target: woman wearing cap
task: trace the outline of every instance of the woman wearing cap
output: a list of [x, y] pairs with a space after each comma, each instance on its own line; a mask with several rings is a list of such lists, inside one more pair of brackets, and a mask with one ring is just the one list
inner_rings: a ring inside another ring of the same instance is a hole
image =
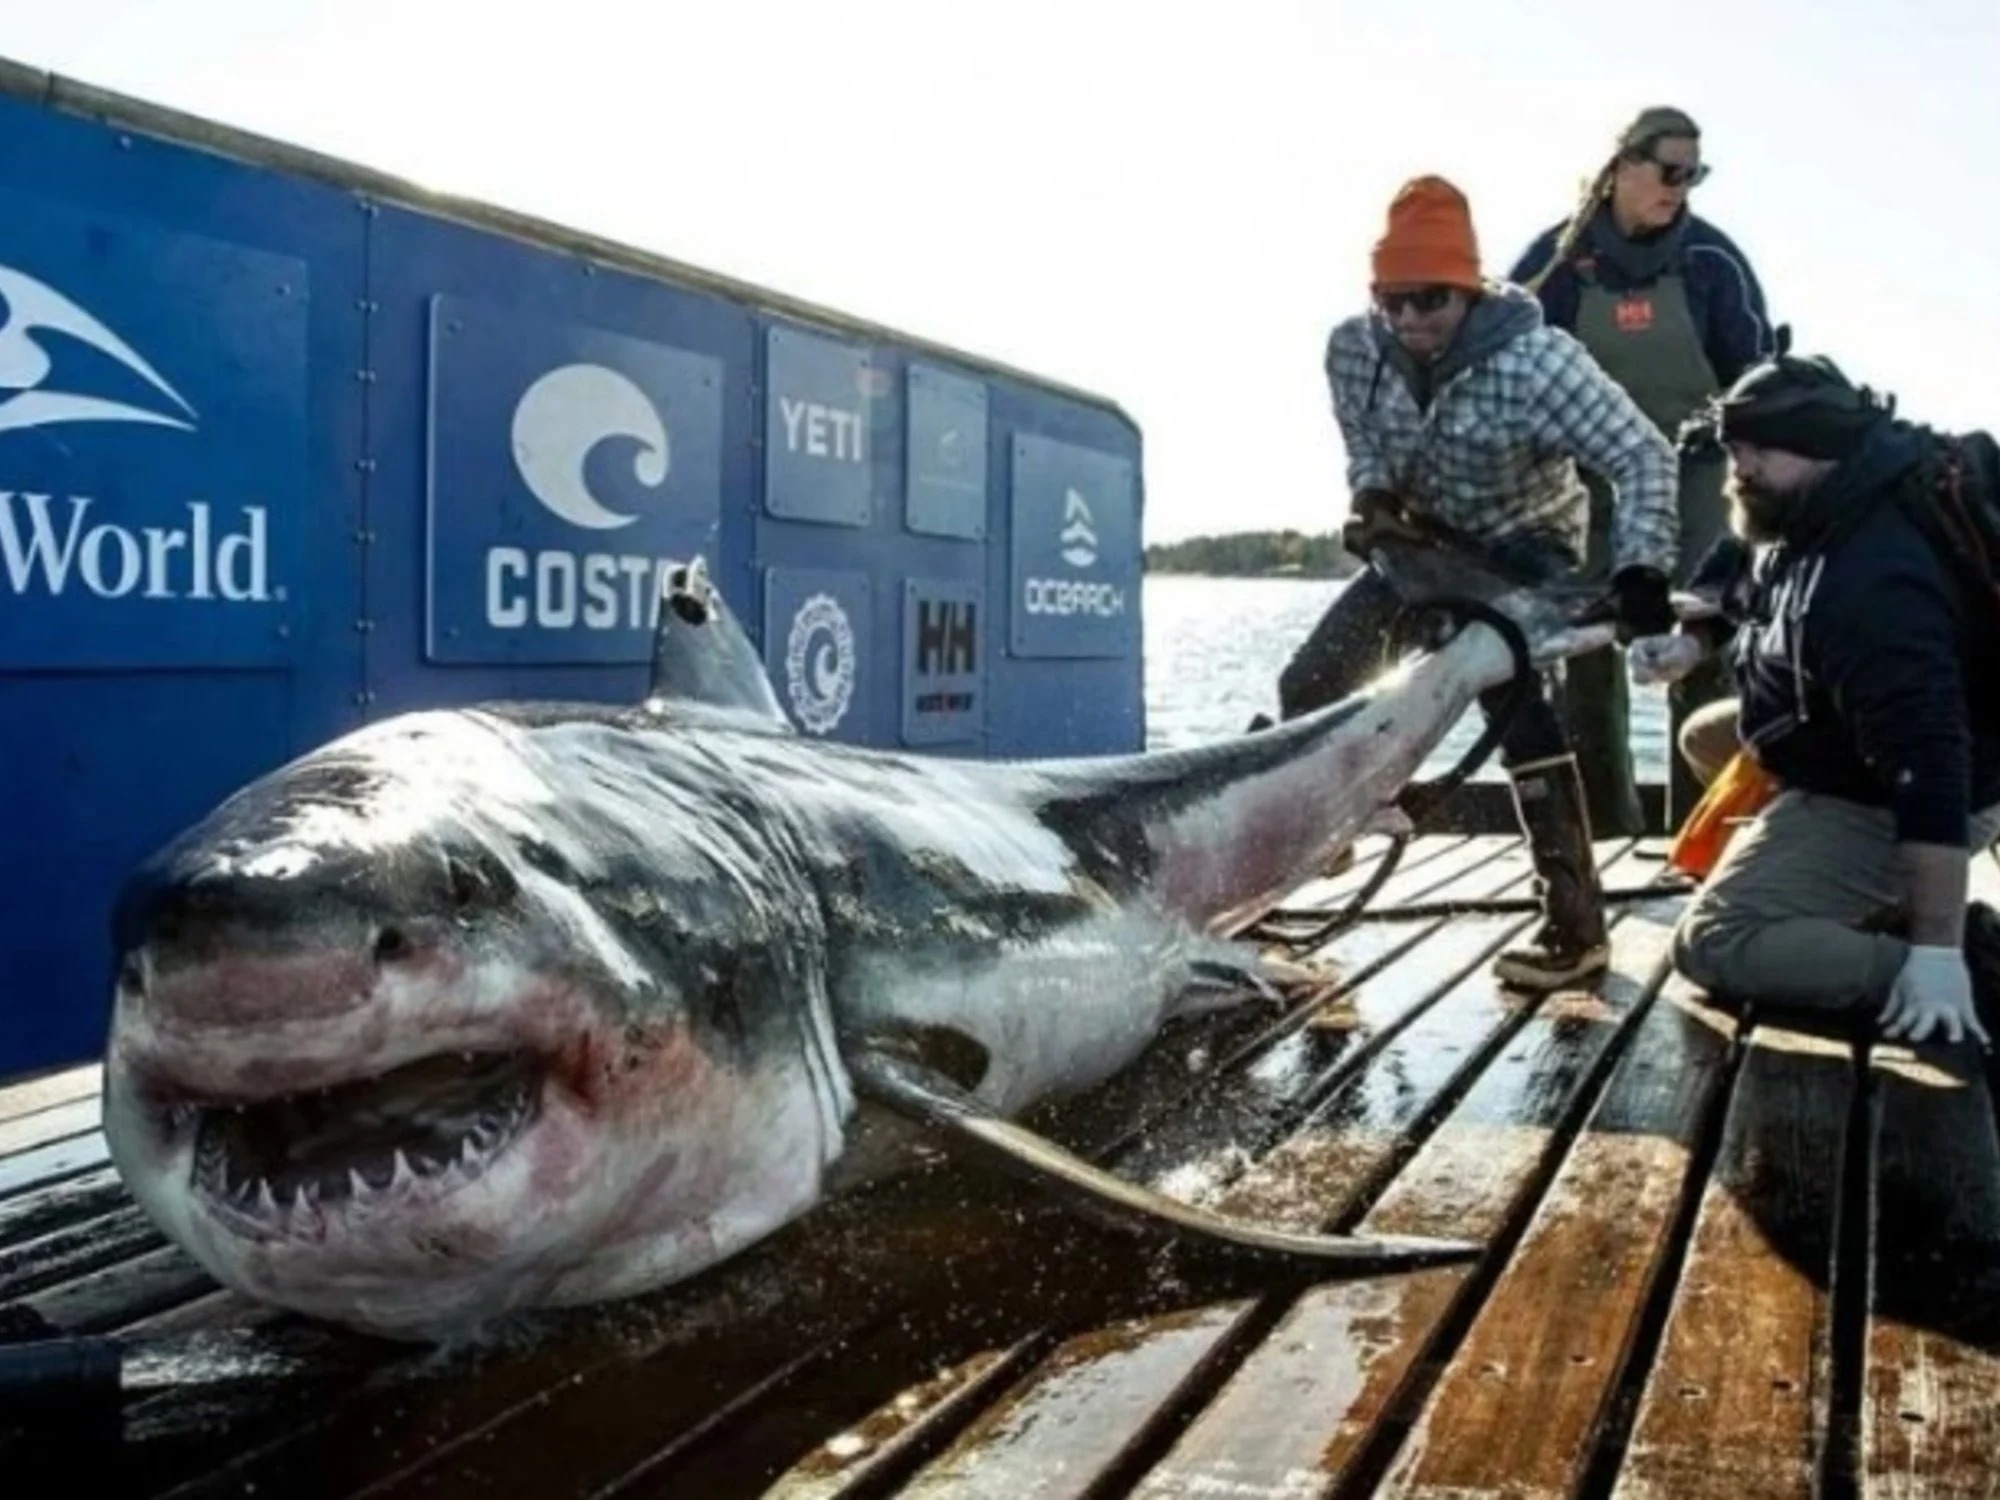
[[[1689, 194], [1707, 175], [1697, 123], [1678, 108], [1647, 107], [1619, 134], [1612, 156], [1592, 178], [1570, 218], [1542, 233], [1513, 269], [1512, 277], [1538, 296], [1549, 323], [1572, 332], [1663, 432], [1672, 437], [1693, 410], [1776, 350], [1763, 293], [1747, 259], [1727, 235], [1689, 209]], [[1612, 655], [1601, 653], [1569, 664], [1565, 697], [1569, 732], [1579, 754], [1594, 824], [1601, 833], [1636, 835], [1644, 831], [1633, 770], [1625, 673]], [[1679, 499], [1679, 554], [1684, 570], [1695, 564], [1727, 528], [1720, 456], [1691, 455], [1683, 460]], [[1669, 690], [1670, 743], [1690, 712], [1727, 691], [1721, 672], [1710, 667]], [[1697, 781], [1669, 750], [1668, 826], [1680, 821], [1701, 794]], [[1592, 475], [1591, 568], [1604, 568], [1610, 501]]]
[[[1522, 289], [1485, 281], [1467, 200], [1451, 183], [1424, 175], [1398, 191], [1372, 256], [1372, 307], [1340, 322], [1327, 341], [1326, 372], [1344, 449], [1358, 544], [1365, 551], [1367, 531], [1397, 514], [1443, 527], [1546, 577], [1574, 570], [1583, 556], [1589, 505], [1579, 466], [1604, 474], [1615, 489], [1613, 589], [1621, 633], [1642, 636], [1671, 630], [1667, 580], [1674, 564], [1676, 460], [1670, 443], [1570, 334], [1547, 326], [1537, 301]], [[1545, 920], [1529, 943], [1498, 956], [1494, 972], [1509, 984], [1545, 991], [1601, 971], [1608, 958], [1603, 905], [1576, 767], [1557, 716], [1537, 684], [1534, 696], [1513, 719], [1499, 748], [1536, 870]], [[1386, 663], [1402, 602], [1388, 582], [1368, 567], [1351, 580], [1281, 674], [1278, 692], [1286, 719], [1311, 711], [1359, 689]], [[1505, 687], [1481, 702], [1489, 714], [1508, 699]]]

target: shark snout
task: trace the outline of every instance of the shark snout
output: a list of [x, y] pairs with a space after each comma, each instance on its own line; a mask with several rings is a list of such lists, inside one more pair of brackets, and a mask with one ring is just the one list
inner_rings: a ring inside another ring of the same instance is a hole
[[403, 984], [435, 976], [455, 964], [455, 945], [448, 925], [433, 918], [376, 914], [346, 906], [331, 891], [315, 897], [256, 879], [211, 876], [133, 887], [120, 910], [119, 1002], [167, 1029], [213, 1028], [306, 1022], [350, 1016]]
[[376, 970], [367, 952], [337, 951], [216, 955], [194, 963], [161, 962], [155, 949], [143, 948], [129, 955], [120, 972], [120, 1003], [136, 1006], [156, 1025], [174, 1028], [243, 1026], [276, 1021], [324, 1020], [348, 1014], [367, 1006], [376, 991]]

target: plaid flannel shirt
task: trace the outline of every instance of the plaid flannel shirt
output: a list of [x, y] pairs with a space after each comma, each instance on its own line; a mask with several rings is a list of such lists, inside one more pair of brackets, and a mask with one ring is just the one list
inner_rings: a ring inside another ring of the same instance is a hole
[[[1571, 334], [1543, 323], [1533, 302], [1534, 317], [1507, 309], [1522, 331], [1445, 379], [1422, 412], [1383, 343], [1393, 336], [1369, 313], [1338, 324], [1328, 341], [1327, 368], [1335, 413], [1343, 437], [1351, 492], [1377, 488], [1393, 492], [1413, 510], [1492, 543], [1535, 534], [1561, 539], [1581, 558], [1588, 538], [1589, 497], [1576, 468], [1580, 461], [1614, 487], [1613, 569], [1643, 563], [1671, 575], [1677, 560], [1679, 462], [1674, 446]], [[1496, 294], [1509, 300], [1528, 300], [1525, 292], [1507, 285]]]

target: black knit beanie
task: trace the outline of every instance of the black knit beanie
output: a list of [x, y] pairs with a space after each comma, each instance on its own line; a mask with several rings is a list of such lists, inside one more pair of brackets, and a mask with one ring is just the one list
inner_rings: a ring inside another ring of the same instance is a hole
[[1738, 441], [1822, 460], [1843, 460], [1859, 450], [1875, 427], [1890, 415], [1894, 402], [1884, 403], [1865, 388], [1854, 386], [1828, 359], [1781, 356], [1747, 371], [1718, 402], [1719, 436], [1725, 443]]

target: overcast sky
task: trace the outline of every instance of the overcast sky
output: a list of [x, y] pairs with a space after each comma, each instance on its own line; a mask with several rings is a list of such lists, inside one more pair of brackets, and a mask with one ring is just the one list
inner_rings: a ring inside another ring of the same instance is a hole
[[1257, 526], [1336, 527], [1347, 500], [1319, 362], [1328, 325], [1363, 302], [1368, 250], [1395, 185], [1415, 172], [1443, 171], [1469, 192], [1489, 271], [1503, 272], [1535, 232], [1563, 216], [1618, 125], [1645, 103], [1676, 103], [1702, 122], [1715, 172], [1695, 204], [1743, 247], [1802, 346], [1830, 352], [1855, 376], [1900, 393], [1905, 411], [1945, 425], [2000, 424], [2000, 106], [2000, 5], [1991, 0], [1921, 0], [1896, 9], [1846, 0], [1690, 0], [1664, 9], [1498, 0], [1239, 0], [1213, 6], [1083, 0], [711, 0], [563, 0], [502, 23], [496, 6], [410, 0], [0, 0], [0, 54], [688, 260], [1103, 391], [1137, 417], [1147, 437], [1148, 541]]

